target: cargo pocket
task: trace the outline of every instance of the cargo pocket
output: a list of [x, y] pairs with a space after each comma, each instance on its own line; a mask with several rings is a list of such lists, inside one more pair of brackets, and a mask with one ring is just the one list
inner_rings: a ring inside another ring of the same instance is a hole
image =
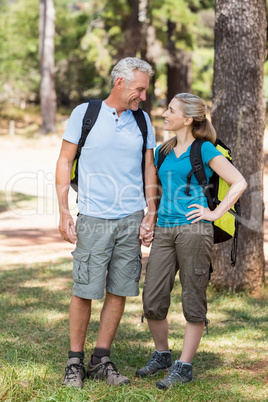
[[90, 253], [88, 252], [83, 252], [75, 250], [72, 252], [73, 258], [73, 278], [76, 283], [85, 284], [89, 284], [89, 263]]
[[197, 288], [201, 289], [207, 286], [209, 279], [209, 267], [207, 268], [196, 268], [194, 269], [196, 284]]
[[125, 269], [125, 274], [132, 279], [136, 280], [135, 281], [135, 282], [139, 282], [141, 274], [142, 264], [141, 265], [141, 260], [142, 256], [140, 251], [136, 256], [133, 256], [133, 258], [128, 264]]

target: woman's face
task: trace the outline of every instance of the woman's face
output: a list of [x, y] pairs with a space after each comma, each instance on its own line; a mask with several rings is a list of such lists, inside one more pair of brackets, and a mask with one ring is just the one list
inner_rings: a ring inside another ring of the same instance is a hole
[[165, 118], [164, 123], [164, 130], [169, 131], [176, 131], [184, 127], [187, 120], [188, 119], [183, 116], [183, 114], [182, 110], [180, 106], [180, 102], [175, 98], [173, 98], [170, 103], [168, 107], [167, 111], [164, 112], [162, 116], [163, 117]]

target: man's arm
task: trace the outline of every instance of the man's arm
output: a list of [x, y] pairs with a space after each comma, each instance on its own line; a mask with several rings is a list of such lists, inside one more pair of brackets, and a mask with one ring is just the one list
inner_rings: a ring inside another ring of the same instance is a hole
[[59, 226], [59, 231], [62, 238], [67, 241], [74, 244], [77, 240], [75, 229], [74, 222], [69, 210], [68, 198], [70, 183], [71, 175], [72, 163], [75, 157], [77, 149], [77, 145], [67, 141], [63, 140], [61, 149], [59, 157], [57, 162], [56, 173], [56, 188], [58, 200], [60, 217]]
[[158, 203], [159, 199], [158, 192], [158, 185], [157, 180], [156, 169], [154, 165], [154, 158], [153, 149], [147, 149], [145, 155], [145, 193], [148, 210], [145, 216], [142, 221], [140, 229], [140, 238], [144, 246], [149, 247], [153, 238], [154, 232], [154, 227], [157, 219]]

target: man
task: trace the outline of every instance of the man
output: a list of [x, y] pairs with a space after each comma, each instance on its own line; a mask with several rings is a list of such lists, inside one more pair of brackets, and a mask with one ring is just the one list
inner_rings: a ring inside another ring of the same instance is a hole
[[[127, 296], [137, 296], [139, 292], [139, 281], [141, 268], [140, 239], [145, 246], [149, 245], [153, 236], [153, 230], [156, 219], [156, 178], [153, 154], [153, 149], [156, 145], [149, 117], [144, 113], [148, 129], [148, 133], [145, 156], [145, 190], [148, 212], [144, 217], [145, 202], [141, 167], [143, 139], [132, 112], [138, 109], [139, 103], [145, 100], [150, 78], [153, 73], [151, 66], [146, 62], [136, 58], [125, 58], [118, 62], [111, 72], [112, 89], [108, 98], [103, 101], [97, 120], [90, 132], [81, 153], [79, 161], [79, 192], [78, 205], [79, 213], [76, 225], [76, 230], [68, 206], [68, 195], [72, 163], [75, 156], [81, 132], [82, 121], [87, 107], [86, 102], [73, 110], [63, 136], [63, 141], [56, 171], [56, 183], [60, 215], [59, 231], [63, 239], [72, 243], [77, 242], [73, 255], [73, 267], [74, 285], [70, 308], [70, 349], [63, 385], [83, 387], [83, 381], [85, 377], [100, 379], [111, 385], [120, 385], [130, 383], [129, 379], [118, 372], [115, 366], [109, 359], [110, 349], [122, 316]], [[83, 360], [87, 328], [90, 320], [92, 299], [102, 299], [106, 283], [106, 295], [100, 317], [100, 324], [96, 343], [86, 374]]]

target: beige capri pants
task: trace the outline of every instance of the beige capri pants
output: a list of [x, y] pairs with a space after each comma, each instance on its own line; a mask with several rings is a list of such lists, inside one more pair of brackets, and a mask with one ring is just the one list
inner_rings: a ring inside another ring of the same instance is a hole
[[207, 222], [196, 222], [198, 223], [165, 228], [157, 226], [148, 263], [146, 269], [146, 275], [143, 292], [143, 299], [144, 317], [149, 319], [162, 320], [166, 318], [170, 304], [170, 294], [173, 288], [176, 274], [178, 270], [182, 289], [182, 306], [185, 319], [190, 322], [199, 322], [203, 321], [207, 322], [206, 316], [207, 312], [207, 304], [206, 291], [209, 280], [210, 267], [211, 261], [211, 254], [213, 247], [213, 228], [211, 223]]

